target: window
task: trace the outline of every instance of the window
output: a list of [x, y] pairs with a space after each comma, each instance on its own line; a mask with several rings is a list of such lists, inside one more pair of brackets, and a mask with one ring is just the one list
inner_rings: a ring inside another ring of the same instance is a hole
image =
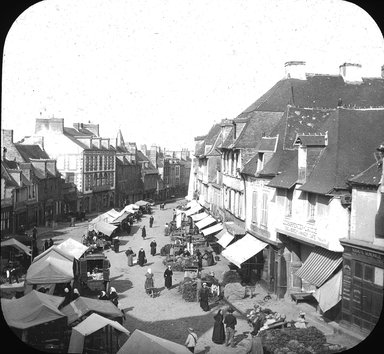
[[257, 172], [261, 171], [263, 169], [264, 165], [264, 153], [260, 153], [259, 151], [258, 155], [257, 168]]
[[258, 194], [257, 196], [257, 191], [253, 191], [252, 198], [252, 217], [251, 219], [252, 223], [257, 223], [257, 200]]
[[358, 278], [362, 278], [363, 269], [362, 269], [363, 267], [361, 263], [359, 262], [354, 262], [354, 276]]
[[265, 227], [267, 226], [268, 218], [268, 195], [267, 193], [263, 193], [262, 200], [261, 217], [261, 225]]
[[288, 216], [292, 216], [292, 206], [293, 196], [294, 188], [287, 190], [286, 195], [286, 211], [285, 215]]
[[364, 275], [363, 279], [370, 282], [374, 282], [374, 268], [373, 266], [365, 265], [364, 268]]
[[98, 169], [101, 170], [102, 170], [103, 166], [103, 158], [100, 154], [99, 158], [99, 162]]
[[175, 172], [176, 176], [180, 176], [180, 166], [175, 166]]
[[308, 193], [308, 214], [307, 214], [309, 222], [310, 221], [314, 221], [315, 219], [315, 215], [316, 199], [317, 199], [316, 195], [312, 193]]
[[66, 176], [65, 181], [68, 183], [75, 183], [75, 174], [73, 173], [66, 173]]

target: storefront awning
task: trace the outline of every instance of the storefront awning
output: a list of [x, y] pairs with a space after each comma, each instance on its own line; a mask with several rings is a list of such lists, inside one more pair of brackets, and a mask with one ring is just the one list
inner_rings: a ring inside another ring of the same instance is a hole
[[207, 217], [210, 214], [208, 214], [204, 212], [196, 214], [195, 214], [191, 216], [192, 220], [195, 222], [199, 221]]
[[322, 286], [323, 284], [330, 276], [335, 270], [342, 262], [342, 254], [337, 252], [333, 252], [321, 247], [316, 247], [311, 253], [303, 264], [296, 273], [297, 276], [318, 287]]
[[219, 239], [218, 242], [223, 248], [227, 247], [227, 246], [234, 238], [234, 236], [230, 234], [230, 233], [226, 231]]
[[195, 224], [198, 228], [200, 230], [204, 228], [205, 228], [213, 223], [217, 223], [216, 219], [215, 219], [211, 216], [207, 216], [207, 217], [201, 220]]
[[244, 237], [226, 248], [226, 249], [221, 252], [222, 256], [240, 268], [242, 263], [243, 263], [266, 247], [268, 244], [259, 240], [253, 236], [247, 233]]
[[326, 282], [318, 289], [315, 291], [314, 296], [319, 304], [320, 309], [324, 312], [328, 311], [330, 309], [336, 305], [341, 299], [342, 283], [342, 272], [341, 270], [337, 273], [330, 279]]
[[203, 207], [202, 206], [198, 204], [199, 205], [196, 205], [192, 207], [188, 210], [184, 212], [186, 216], [190, 216], [194, 214], [199, 212]]
[[223, 229], [223, 224], [219, 223], [217, 224], [216, 224], [203, 230], [202, 233], [205, 236], [207, 236], [214, 233], [219, 231]]

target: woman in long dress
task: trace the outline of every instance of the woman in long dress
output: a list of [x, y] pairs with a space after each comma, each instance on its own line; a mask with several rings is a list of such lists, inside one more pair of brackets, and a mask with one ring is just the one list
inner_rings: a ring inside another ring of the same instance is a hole
[[169, 290], [171, 289], [172, 285], [172, 279], [173, 273], [172, 269], [170, 265], [168, 265], [168, 266], [164, 273], [165, 283], [165, 287]]
[[138, 264], [142, 267], [143, 267], [145, 263], [145, 259], [146, 257], [145, 252], [143, 248], [141, 248], [138, 253]]
[[156, 254], [156, 250], [157, 244], [155, 240], [152, 240], [150, 244], [151, 251], [150, 251], [152, 256], [155, 256]]
[[217, 344], [223, 344], [225, 341], [225, 333], [223, 321], [223, 316], [221, 308], [214, 317], [215, 321], [214, 326], [212, 338], [212, 341]]
[[147, 272], [145, 275], [146, 278], [145, 283], [145, 289], [147, 294], [151, 295], [154, 287], [154, 276], [150, 268], [148, 268]]
[[207, 283], [203, 283], [202, 289], [200, 291], [199, 296], [200, 306], [203, 310], [204, 311], [208, 311], [210, 310], [208, 302], [209, 292], [209, 290], [207, 286]]

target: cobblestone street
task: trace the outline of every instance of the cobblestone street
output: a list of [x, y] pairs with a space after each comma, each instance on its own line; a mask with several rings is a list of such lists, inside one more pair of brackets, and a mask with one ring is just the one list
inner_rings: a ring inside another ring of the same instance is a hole
[[[119, 254], [110, 249], [104, 252], [111, 263], [110, 275], [111, 286], [115, 287], [119, 295], [119, 306], [126, 314], [125, 327], [132, 332], [136, 328], [181, 344], [185, 341], [188, 327], [194, 327], [199, 338], [195, 353], [245, 353], [250, 331], [250, 325], [236, 313], [238, 324], [236, 328], [236, 334], [237, 344], [236, 348], [228, 348], [223, 345], [218, 345], [212, 342], [213, 317], [220, 307], [228, 306], [224, 303], [211, 306], [211, 312], [203, 312], [198, 303], [186, 302], [178, 291], [178, 283], [183, 280], [184, 272], [174, 272], [172, 290], [167, 290], [164, 286], [164, 280], [163, 275], [165, 268], [163, 263], [164, 257], [160, 256], [160, 250], [165, 244], [170, 243], [170, 236], [164, 236], [164, 225], [171, 220], [173, 208], [179, 203], [175, 202], [167, 205], [165, 210], [159, 210], [158, 206], [153, 207], [154, 224], [152, 228], [149, 227], [149, 215], [144, 215], [141, 221], [134, 224], [130, 236], [120, 236], [121, 241]], [[304, 310], [308, 316], [309, 325], [314, 325], [325, 333], [329, 342], [343, 345], [350, 348], [359, 343], [359, 339], [339, 333], [337, 329], [321, 321], [314, 308], [304, 303], [296, 305], [292, 302], [273, 299], [265, 306], [275, 311], [286, 314], [288, 320], [295, 319], [300, 311]], [[78, 241], [87, 230], [88, 222], [77, 223], [73, 228], [62, 225], [54, 231], [53, 241], [57, 244], [70, 237]], [[129, 246], [136, 254], [141, 246], [145, 249], [148, 262], [144, 267], [137, 266], [128, 267], [125, 252]], [[160, 296], [153, 298], [146, 295], [144, 288], [145, 274], [148, 268], [152, 268], [156, 288], [160, 289]], [[236, 302], [236, 306], [243, 311], [251, 307], [267, 293], [259, 286], [255, 288], [257, 294], [253, 299], [249, 298]], [[221, 256], [219, 261], [213, 266], [204, 268], [203, 272], [213, 271], [220, 282], [224, 272], [228, 270], [228, 261]], [[39, 234], [40, 244], [47, 237], [52, 237], [52, 231], [40, 229]], [[154, 239], [157, 244], [157, 253], [153, 258], [150, 254], [150, 242]], [[147, 237], [143, 241], [140, 228], [145, 224], [147, 231]]]

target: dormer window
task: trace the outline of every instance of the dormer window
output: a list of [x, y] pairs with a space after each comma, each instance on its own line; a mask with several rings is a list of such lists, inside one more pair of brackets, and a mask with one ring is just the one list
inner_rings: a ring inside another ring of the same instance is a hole
[[263, 152], [259, 152], [258, 155], [257, 167], [257, 171], [255, 172], [260, 172], [264, 167], [264, 154]]

